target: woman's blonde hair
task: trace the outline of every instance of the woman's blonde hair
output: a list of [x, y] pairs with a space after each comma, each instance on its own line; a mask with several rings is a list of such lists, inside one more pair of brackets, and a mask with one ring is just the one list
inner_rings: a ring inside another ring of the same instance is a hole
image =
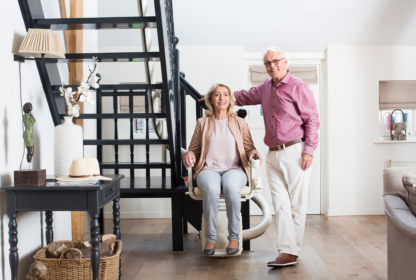
[[215, 109], [211, 103], [213, 95], [215, 92], [217, 87], [219, 86], [227, 88], [230, 98], [230, 103], [227, 112], [229, 116], [233, 116], [237, 113], [234, 112], [234, 105], [235, 99], [232, 91], [230, 87], [224, 83], [214, 83], [210, 88], [207, 94], [205, 99], [205, 103], [208, 108], [209, 109], [205, 111], [205, 116], [209, 117], [215, 115]]

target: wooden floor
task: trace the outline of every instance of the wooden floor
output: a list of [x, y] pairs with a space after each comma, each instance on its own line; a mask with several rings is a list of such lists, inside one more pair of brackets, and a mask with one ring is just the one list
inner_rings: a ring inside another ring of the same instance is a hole
[[[190, 233], [185, 235], [185, 243], [186, 253], [170, 253], [171, 247], [171, 228], [170, 219], [122, 219], [121, 226], [123, 246], [122, 255], [122, 279], [130, 280], [183, 279], [190, 280], [229, 279], [284, 279], [288, 280], [301, 279], [387, 279], [387, 263], [386, 220], [384, 216], [329, 217], [317, 215], [308, 215], [303, 246], [296, 266], [276, 269], [266, 267], [267, 262], [275, 259], [277, 255], [276, 244], [276, 233], [274, 223], [270, 226], [266, 233], [252, 241], [253, 252], [244, 252], [240, 257], [220, 258], [210, 258], [201, 254], [201, 243], [195, 229], [189, 226]], [[106, 224], [106, 232], [112, 232], [112, 223], [110, 219]], [[260, 217], [252, 217], [252, 226], [260, 222]]]

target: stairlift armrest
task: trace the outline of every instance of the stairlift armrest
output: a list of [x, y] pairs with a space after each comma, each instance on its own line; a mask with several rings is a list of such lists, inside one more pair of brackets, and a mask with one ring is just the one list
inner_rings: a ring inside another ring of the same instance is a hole
[[188, 175], [186, 185], [188, 188], [188, 192], [192, 192], [193, 194], [193, 186], [192, 179], [193, 181], [192, 174], [192, 167], [191, 167], [187, 169], [188, 171]]
[[262, 188], [262, 178], [258, 177], [255, 176], [255, 171], [253, 170], [260, 167], [260, 160], [256, 159], [252, 159], [250, 162], [250, 178], [249, 182], [251, 190], [254, 191]]

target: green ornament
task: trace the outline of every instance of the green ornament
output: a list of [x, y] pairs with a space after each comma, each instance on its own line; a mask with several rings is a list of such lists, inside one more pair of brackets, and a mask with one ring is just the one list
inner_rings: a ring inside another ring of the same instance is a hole
[[25, 142], [25, 146], [28, 147], [33, 147], [34, 145], [34, 125], [36, 121], [32, 115], [30, 114], [25, 113], [23, 116], [23, 120], [25, 129], [23, 136]]
[[23, 122], [25, 129], [23, 135], [24, 140], [27, 151], [27, 161], [30, 163], [34, 154], [34, 125], [36, 121], [36, 120], [31, 113], [31, 112], [33, 108], [32, 104], [29, 102], [24, 104], [23, 109], [25, 113], [23, 116]]

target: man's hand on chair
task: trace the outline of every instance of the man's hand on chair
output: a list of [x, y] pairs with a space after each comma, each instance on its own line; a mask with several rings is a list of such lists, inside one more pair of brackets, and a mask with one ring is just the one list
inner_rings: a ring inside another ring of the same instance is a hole
[[257, 153], [257, 159], [260, 160], [260, 167], [262, 163], [262, 157], [260, 153], [258, 152], [254, 152], [256, 153], [252, 153], [249, 158], [249, 160], [250, 162], [253, 158], [254, 160], [254, 158]]
[[203, 97], [202, 98], [197, 101], [199, 102], [205, 102], [205, 96], [207, 95], [202, 95]]
[[303, 159], [301, 168], [304, 172], [305, 171], [311, 166], [313, 161], [313, 157], [311, 155], [304, 153], [303, 152], [302, 157]]
[[187, 152], [186, 152], [182, 159], [183, 161], [184, 166], [187, 168], [193, 167], [193, 166], [196, 161], [195, 154], [193, 152], [189, 151]]

